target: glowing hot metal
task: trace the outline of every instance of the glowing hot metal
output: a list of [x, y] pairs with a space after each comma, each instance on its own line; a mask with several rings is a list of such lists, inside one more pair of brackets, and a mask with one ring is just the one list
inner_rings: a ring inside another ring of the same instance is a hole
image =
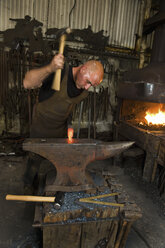
[[68, 133], [67, 131], [68, 139], [68, 143], [72, 143], [73, 141], [73, 137], [74, 131], [72, 127], [68, 127]]

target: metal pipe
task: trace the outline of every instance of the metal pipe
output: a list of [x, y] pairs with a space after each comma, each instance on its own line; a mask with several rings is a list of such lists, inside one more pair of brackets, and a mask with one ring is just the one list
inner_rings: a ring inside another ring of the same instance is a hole
[[79, 138], [80, 130], [81, 118], [82, 116], [83, 104], [85, 102], [81, 101], [80, 106], [80, 110], [78, 123], [77, 136], [77, 138]]
[[90, 139], [90, 134], [91, 120], [91, 95], [89, 95], [88, 102], [88, 139]]
[[93, 119], [93, 123], [94, 135], [94, 139], [96, 139], [96, 89], [94, 86], [94, 108]]

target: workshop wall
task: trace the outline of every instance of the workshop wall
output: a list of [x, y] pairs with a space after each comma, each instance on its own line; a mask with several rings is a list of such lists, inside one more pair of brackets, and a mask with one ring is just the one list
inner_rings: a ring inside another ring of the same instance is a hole
[[15, 23], [8, 18], [18, 19], [16, 18], [23, 18], [28, 15], [43, 23], [43, 36], [48, 29], [53, 28], [60, 28], [69, 26], [73, 29], [84, 29], [89, 27], [90, 25], [93, 32], [98, 32], [103, 30], [103, 35], [109, 37], [108, 43], [115, 46], [126, 47], [134, 50], [137, 35], [141, 34], [144, 15], [143, 14], [146, 1], [138, 0], [68, 0], [11, 0], [13, 1], [3, 0], [0, 3], [0, 8], [1, 12], [0, 17], [0, 30], [3, 31], [10, 28], [14, 28]]

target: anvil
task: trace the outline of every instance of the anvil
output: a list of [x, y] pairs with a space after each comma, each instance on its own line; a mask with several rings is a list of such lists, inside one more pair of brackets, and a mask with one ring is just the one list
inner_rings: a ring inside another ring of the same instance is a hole
[[129, 141], [115, 142], [105, 142], [97, 140], [87, 139], [74, 139], [70, 143], [68, 139], [52, 139], [50, 138], [46, 139], [33, 138], [29, 139], [26, 139], [23, 144], [23, 149], [37, 154], [49, 160], [53, 164], [56, 169], [56, 176], [54, 180], [52, 185], [46, 185], [46, 191], [67, 191], [65, 192], [74, 191], [82, 191], [87, 189], [96, 188], [92, 179], [86, 170], [86, 166], [91, 162], [97, 160], [102, 160], [107, 158], [112, 157], [120, 153], [131, 146], [134, 142]]

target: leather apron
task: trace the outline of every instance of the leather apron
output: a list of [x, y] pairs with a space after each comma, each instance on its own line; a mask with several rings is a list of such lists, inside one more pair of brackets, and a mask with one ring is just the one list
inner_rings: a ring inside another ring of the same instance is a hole
[[67, 84], [68, 78], [69, 66], [70, 65], [66, 64], [65, 74], [61, 83], [61, 87], [60, 91], [56, 91], [50, 98], [42, 102], [36, 104], [35, 110], [35, 114], [33, 115], [33, 119], [31, 128], [30, 137], [35, 138], [63, 138], [67, 137], [67, 119], [72, 111], [75, 105], [88, 96], [88, 91], [84, 90], [80, 95], [76, 97], [70, 98], [67, 93]]

